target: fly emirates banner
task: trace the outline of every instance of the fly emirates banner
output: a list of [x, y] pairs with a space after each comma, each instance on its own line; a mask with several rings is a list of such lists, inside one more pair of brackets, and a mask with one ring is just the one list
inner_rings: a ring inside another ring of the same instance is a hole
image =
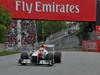
[[10, 13], [12, 17], [12, 18], [19, 19], [40, 19], [55, 20], [60, 20], [75, 21], [96, 21], [96, 0], [0, 0], [0, 6], [5, 7], [3, 8], [7, 8]]

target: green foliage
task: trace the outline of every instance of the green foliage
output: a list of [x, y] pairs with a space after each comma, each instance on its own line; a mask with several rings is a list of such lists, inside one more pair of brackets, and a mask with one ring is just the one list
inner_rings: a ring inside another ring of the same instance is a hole
[[47, 37], [52, 34], [60, 31], [66, 29], [67, 25], [64, 21], [37, 21], [37, 25], [38, 39], [41, 40], [45, 40], [46, 38]]
[[95, 30], [95, 25], [94, 27], [95, 23], [96, 22], [80, 22], [80, 26], [79, 24], [80, 29], [77, 33], [78, 38], [79, 36], [80, 41], [83, 40], [89, 40], [88, 37], [87, 33], [92, 31]]
[[10, 16], [12, 16], [7, 12], [9, 11], [1, 7], [0, 8], [0, 24], [6, 25], [7, 24], [12, 20]]
[[80, 29], [78, 33], [79, 38], [82, 40], [86, 40], [88, 29], [88, 22], [81, 22], [79, 28], [80, 26]]
[[8, 55], [17, 54], [21, 52], [19, 51], [2, 51], [4, 52], [0, 52], [0, 56], [3, 56]]
[[4, 42], [5, 40], [5, 36], [7, 28], [6, 26], [0, 24], [0, 43]]
[[6, 33], [7, 31], [7, 24], [12, 20], [10, 16], [10, 15], [7, 10], [1, 7], [0, 8], [0, 43], [4, 42]]

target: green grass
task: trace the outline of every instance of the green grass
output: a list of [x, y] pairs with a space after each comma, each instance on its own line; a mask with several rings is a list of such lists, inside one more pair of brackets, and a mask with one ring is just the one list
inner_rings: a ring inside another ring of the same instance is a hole
[[4, 52], [0, 52], [0, 56], [10, 55], [20, 53], [20, 51], [2, 51]]

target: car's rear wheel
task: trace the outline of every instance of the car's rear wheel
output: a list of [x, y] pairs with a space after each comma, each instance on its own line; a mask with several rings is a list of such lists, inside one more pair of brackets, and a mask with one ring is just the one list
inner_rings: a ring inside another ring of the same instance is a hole
[[61, 63], [61, 52], [55, 52], [54, 57], [55, 64], [56, 63]]

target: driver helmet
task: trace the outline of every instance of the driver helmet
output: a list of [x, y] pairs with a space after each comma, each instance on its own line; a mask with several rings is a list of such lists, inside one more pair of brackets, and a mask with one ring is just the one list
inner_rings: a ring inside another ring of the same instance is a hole
[[46, 48], [40, 47], [40, 50], [44, 50]]

